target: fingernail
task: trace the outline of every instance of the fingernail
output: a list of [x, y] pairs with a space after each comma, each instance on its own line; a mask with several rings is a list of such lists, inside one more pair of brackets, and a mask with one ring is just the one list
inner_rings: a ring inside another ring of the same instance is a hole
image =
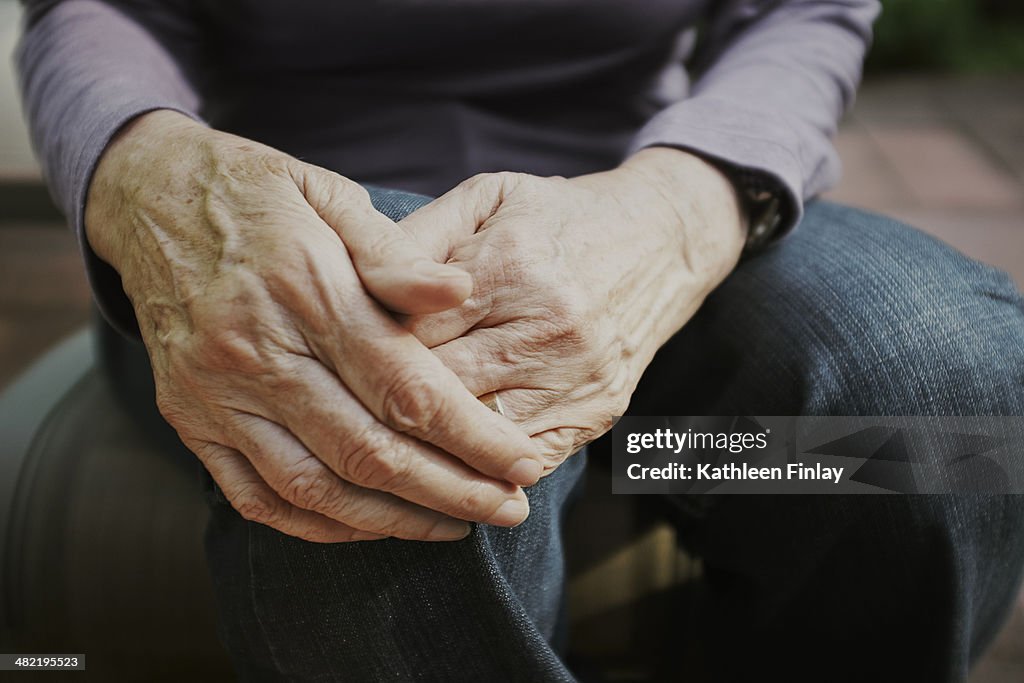
[[520, 486], [530, 486], [536, 483], [540, 478], [543, 471], [543, 465], [538, 461], [531, 458], [522, 458], [511, 467], [506, 476], [509, 481]]
[[441, 521], [435, 525], [428, 535], [428, 539], [434, 541], [450, 541], [459, 540], [469, 535], [471, 528], [468, 523], [457, 519], [448, 518]]
[[515, 526], [523, 522], [529, 516], [529, 503], [524, 499], [513, 499], [503, 503], [497, 510], [487, 521], [487, 523], [498, 526]]

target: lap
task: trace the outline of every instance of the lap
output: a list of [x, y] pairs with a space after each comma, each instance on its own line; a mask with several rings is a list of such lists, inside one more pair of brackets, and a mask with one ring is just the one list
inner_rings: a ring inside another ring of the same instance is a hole
[[[639, 386], [631, 410], [637, 414], [1022, 414], [1024, 403], [1024, 311], [1019, 294], [1004, 274], [969, 260], [933, 239], [888, 219], [829, 204], [810, 204], [802, 226], [778, 245], [747, 260], [710, 296], [695, 318], [661, 350]], [[465, 542], [433, 545], [394, 541], [331, 546], [311, 545], [240, 520], [226, 505], [215, 506], [207, 544], [229, 645], [243, 671], [258, 679], [272, 671], [330, 679], [335, 665], [373, 680], [400, 671], [457, 680], [475, 675], [455, 651], [470, 644], [489, 653], [481, 668], [526, 671], [537, 680], [563, 680], [569, 676], [548, 645], [558, 628], [562, 578], [559, 518], [584, 461], [575, 458], [530, 492], [533, 515], [517, 530], [478, 529]], [[903, 662], [920, 663], [919, 652], [893, 635], [917, 628], [911, 646], [973, 649], [973, 639], [986, 636], [1020, 569], [1021, 504], [1004, 498], [870, 498], [742, 496], [698, 508], [682, 506], [675, 520], [685, 541], [705, 556], [714, 608], [707, 621], [723, 643], [764, 643], [762, 665], [770, 664], [767, 634], [783, 631], [834, 656], [839, 642], [854, 640], [902, 654]], [[377, 208], [396, 221], [428, 200], [410, 194], [370, 191]], [[931, 629], [921, 626], [921, 608], [942, 610]], [[965, 620], [977, 623], [962, 643], [951, 635]], [[950, 656], [935, 681], [963, 663]], [[794, 654], [777, 651], [782, 667]], [[998, 550], [1004, 561], [989, 561]]]
[[[1007, 275], [967, 258], [942, 243], [890, 219], [831, 204], [814, 203], [796, 232], [765, 252], [745, 260], [707, 301], [692, 321], [661, 350], [638, 387], [630, 411], [639, 415], [1022, 415], [1024, 410], [1024, 302]], [[1018, 582], [1024, 557], [1024, 496], [968, 496], [729, 496], [673, 497], [667, 501], [684, 543], [703, 557], [714, 596], [706, 625], [719, 643], [755, 642], [760, 664], [793, 662], [775, 634], [783, 634], [823, 653], [842, 640], [914, 666], [905, 675], [924, 675], [926, 662], [933, 680], [955, 679], [996, 628]], [[929, 653], [937, 642], [947, 648], [948, 658]], [[811, 669], [822, 662], [803, 657]]]
[[[555, 652], [564, 628], [561, 514], [587, 462], [582, 456], [570, 461], [527, 491], [532, 512], [526, 522], [512, 529], [475, 525], [469, 537], [458, 542], [430, 543], [396, 540], [334, 544], [312, 544], [240, 518], [207, 477], [211, 517], [206, 536], [206, 550], [219, 608], [222, 637], [243, 680], [360, 681], [397, 680], [448, 681], [494, 680], [504, 672], [515, 671], [523, 680], [569, 681], [572, 677]], [[369, 191], [376, 209], [396, 221], [430, 200], [423, 196], [374, 188]]]
[[[470, 681], [495, 680], [496, 672], [519, 671], [525, 681], [570, 681], [571, 677], [556, 653], [563, 620], [561, 513], [583, 470], [585, 458], [571, 461], [528, 491], [532, 513], [526, 522], [512, 529], [475, 525], [469, 537], [460, 541], [436, 543], [396, 540], [333, 544], [310, 543], [242, 519], [214, 489], [210, 497], [211, 517], [206, 536], [206, 550], [218, 604], [222, 636], [240, 676], [246, 680]], [[470, 649], [487, 656], [465, 656]]]
[[[1024, 301], [1008, 275], [969, 259], [939, 241], [896, 221], [850, 208], [820, 202], [809, 205], [803, 223], [779, 244], [744, 261], [709, 298], [693, 320], [660, 351], [639, 386], [633, 406], [648, 411], [670, 406], [680, 414], [838, 414], [850, 415], [921, 414], [1024, 414]], [[673, 390], [682, 375], [687, 379], [687, 392]]]

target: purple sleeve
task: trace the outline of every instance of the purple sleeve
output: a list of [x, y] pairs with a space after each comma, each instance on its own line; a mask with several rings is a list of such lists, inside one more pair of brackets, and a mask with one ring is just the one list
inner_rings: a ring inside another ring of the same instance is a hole
[[831, 140], [842, 115], [851, 102], [860, 78], [862, 62], [871, 38], [871, 26], [881, 6], [877, 0], [735, 0], [722, 3], [707, 29], [709, 42], [702, 53], [707, 66], [695, 83], [688, 99], [668, 106], [652, 118], [633, 140], [632, 151], [651, 146], [670, 146], [686, 149], [737, 169], [765, 174], [785, 190], [790, 203], [785, 230], [793, 227], [802, 216], [803, 202], [837, 182], [841, 168]]
[[[15, 57], [32, 140], [52, 194], [78, 236], [91, 283], [102, 312], [123, 332], [135, 329], [134, 315], [115, 271], [96, 257], [83, 236], [85, 195], [98, 159], [118, 129], [137, 116], [156, 109], [173, 109], [196, 118], [199, 102], [184, 75], [182, 61], [188, 51], [186, 24], [168, 8], [163, 18], [144, 2], [134, 2], [124, 11], [98, 0], [56, 1], [26, 0], [26, 26]], [[151, 17], [161, 30], [144, 29], [136, 19], [129, 18], [128, 11]], [[156, 36], [181, 43], [182, 49], [172, 56]]]

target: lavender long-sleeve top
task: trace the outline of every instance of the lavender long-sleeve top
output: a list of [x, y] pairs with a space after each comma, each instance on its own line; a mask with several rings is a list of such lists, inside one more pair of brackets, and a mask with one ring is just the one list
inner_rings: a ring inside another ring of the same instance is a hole
[[[179, 110], [221, 129], [250, 137], [363, 182], [437, 195], [473, 173], [503, 170], [570, 176], [610, 168], [637, 149], [658, 144], [683, 148], [775, 180], [789, 197], [791, 225], [799, 219], [803, 201], [836, 182], [840, 165], [829, 138], [853, 96], [879, 3], [874, 0], [371, 0], [344, 2], [247, 0], [26, 0], [26, 25], [17, 60], [30, 128], [50, 189], [81, 238], [86, 190], [98, 158], [116, 131], [135, 116], [160, 107]], [[81, 241], [98, 300], [114, 322], [130, 328], [131, 313], [115, 275]]]

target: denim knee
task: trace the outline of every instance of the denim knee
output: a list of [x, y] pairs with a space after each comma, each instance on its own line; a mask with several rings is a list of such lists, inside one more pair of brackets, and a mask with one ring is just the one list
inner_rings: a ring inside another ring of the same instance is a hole
[[[918, 648], [923, 656], [937, 648], [948, 654], [948, 658], [935, 658], [934, 665], [947, 667], [944, 671], [937, 669], [932, 680], [964, 680], [969, 667], [997, 634], [1013, 604], [1020, 584], [1024, 557], [1024, 496], [966, 494], [962, 495], [912, 495], [891, 497], [885, 504], [872, 495], [856, 507], [866, 518], [852, 521], [879, 557], [878, 580], [889, 584], [890, 609], [905, 613], [907, 625], [915, 628]], [[925, 625], [923, 615], [932, 614], [932, 622]]]
[[732, 305], [740, 301], [750, 317], [760, 322], [749, 326], [753, 351], [760, 354], [763, 362], [779, 364], [801, 387], [805, 414], [1024, 414], [1024, 301], [1010, 278], [1000, 271], [971, 260], [933, 238], [887, 218], [836, 205], [819, 203], [809, 206], [805, 220], [793, 236], [741, 267], [719, 292]]
[[[830, 204], [810, 204], [801, 227], [777, 245], [742, 262], [682, 331], [659, 354], [634, 397], [634, 414], [777, 415], [1024, 414], [1024, 305], [1012, 281], [999, 271], [971, 261], [936, 240], [889, 219]], [[726, 649], [720, 655], [743, 671], [734, 680], [752, 680], [762, 665], [795, 666], [781, 638], [823, 653], [823, 662], [802, 656], [794, 680], [818, 680], [838, 642], [873, 656], [848, 660], [837, 680], [878, 679], [873, 663], [891, 661], [892, 680], [962, 680], [969, 662], [996, 631], [1016, 589], [1024, 561], [1024, 496], [896, 496], [719, 496], [700, 506], [684, 506], [676, 522], [688, 547], [703, 557], [714, 599], [708, 602], [713, 633], [728, 645], [740, 640], [753, 656], [737, 661]]]
[[[836, 648], [867, 653], [871, 656], [850, 658], [831, 680], [896, 680], [945, 681], [964, 680], [969, 666], [1000, 629], [1019, 585], [1024, 557], [1024, 496], [939, 496], [908, 495], [902, 496], [727, 496], [709, 509], [707, 517], [682, 531], [698, 544], [716, 600], [708, 604], [711, 645], [724, 662], [739, 644], [750, 659], [732, 662], [739, 673], [724, 680], [755, 680], [759, 668], [789, 667], [792, 680], [821, 680], [821, 671], [832, 670]], [[795, 659], [787, 645], [801, 642], [801, 656]], [[887, 662], [887, 676], [880, 676], [878, 662]]]
[[1019, 587], [1024, 566], [1024, 495], [964, 495], [902, 496], [891, 512], [901, 528], [912, 533], [891, 534], [888, 542], [898, 554], [917, 562], [920, 571], [929, 573], [925, 585], [932, 585], [934, 592], [925, 589], [925, 595], [931, 593], [936, 607], [952, 616], [949, 647], [964, 652], [964, 664], [970, 664], [995, 636], [1012, 606]]
[[392, 220], [397, 221], [430, 202], [432, 198], [422, 195], [404, 191], [370, 186], [366, 186], [371, 202], [375, 209]]

